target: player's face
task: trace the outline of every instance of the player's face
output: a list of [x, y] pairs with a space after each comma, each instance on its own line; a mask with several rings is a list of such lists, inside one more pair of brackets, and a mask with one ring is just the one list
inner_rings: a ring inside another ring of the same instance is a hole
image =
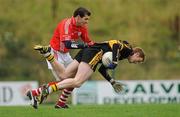
[[77, 18], [77, 26], [84, 26], [88, 24], [90, 17], [91, 16], [86, 15], [85, 16], [81, 18], [79, 15]]
[[143, 57], [142, 59], [139, 55], [139, 53], [135, 53], [129, 57], [128, 60], [130, 63], [136, 63], [134, 64], [139, 63], [143, 62]]

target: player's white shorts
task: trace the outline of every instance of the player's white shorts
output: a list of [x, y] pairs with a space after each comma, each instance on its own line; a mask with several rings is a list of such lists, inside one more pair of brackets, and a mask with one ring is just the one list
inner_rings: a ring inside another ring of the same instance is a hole
[[[62, 64], [66, 67], [67, 67], [67, 65], [71, 63], [73, 60], [69, 53], [70, 52], [64, 53], [54, 50], [52, 47], [51, 49], [51, 53], [55, 54], [54, 55], [54, 56], [58, 62]], [[51, 70], [53, 69], [49, 61], [46, 60], [48, 65], [48, 69], [52, 69]]]
[[[64, 53], [57, 51], [52, 48], [51, 49], [51, 53], [53, 53], [56, 60], [60, 63], [66, 67], [69, 65], [67, 64], [70, 64], [73, 60], [69, 53], [68, 51], [68, 53]], [[50, 69], [51, 70], [53, 75], [56, 80], [57, 81], [61, 81], [61, 78], [59, 78], [55, 71], [53, 69], [49, 61], [45, 60], [47, 61], [48, 69]]]

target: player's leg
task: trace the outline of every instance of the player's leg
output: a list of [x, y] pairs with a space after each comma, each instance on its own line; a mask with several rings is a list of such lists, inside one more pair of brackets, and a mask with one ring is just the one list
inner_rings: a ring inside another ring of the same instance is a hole
[[[61, 95], [61, 97], [60, 97], [61, 101], [58, 102], [60, 106], [60, 104], [62, 104], [63, 101], [63, 99], [67, 99], [63, 97], [66, 97], [69, 94], [69, 91], [71, 93], [71, 87], [70, 90], [68, 90], [66, 91], [66, 89], [63, 90], [64, 91], [63, 94]], [[99, 52], [97, 53], [97, 55], [96, 55], [96, 51], [95, 54], [96, 56], [95, 57], [93, 57], [94, 58], [93, 60], [98, 61], [99, 60], [99, 57], [98, 57], [99, 54], [98, 54]], [[85, 58], [87, 61], [89, 58]], [[92, 62], [92, 63], [96, 64], [96, 62]], [[72, 72], [68, 72], [68, 73], [72, 73]], [[64, 93], [66, 93], [65, 95], [63, 95]], [[95, 65], [92, 65], [92, 66], [95, 66]], [[69, 69], [66, 69], [66, 70], [69, 70]], [[65, 102], [66, 100], [64, 100]], [[82, 56], [81, 56], [80, 59]], [[97, 60], [94, 59], [97, 59]], [[78, 57], [79, 58], [79, 57]], [[91, 60], [90, 60], [91, 61]], [[70, 67], [70, 66], [69, 67]], [[70, 69], [71, 70], [71, 69]], [[67, 93], [66, 92], [67, 92]], [[62, 98], [62, 99], [61, 99]]]
[[[72, 63], [72, 59], [70, 55], [68, 54], [70, 53], [63, 54], [65, 53], [62, 53], [58, 56], [62, 56], [58, 58], [60, 58], [66, 61], [63, 62], [67, 64], [64, 65], [67, 66], [64, 72], [63, 76], [61, 75], [63, 79], [69, 78], [69, 77], [73, 78], [75, 75], [76, 74], [79, 63], [80, 62], [74, 61]], [[68, 89], [63, 89], [62, 93], [59, 97], [57, 104], [56, 103], [55, 108], [67, 108], [68, 106], [66, 104], [67, 100], [74, 88], [66, 88]], [[54, 68], [53, 64], [52, 67]]]
[[46, 59], [47, 60], [48, 60], [53, 68], [53, 69], [56, 73], [59, 78], [60, 78], [61, 80], [62, 76], [64, 76], [65, 67], [61, 64], [58, 64], [60, 63], [56, 60], [58, 59], [55, 59], [54, 55], [51, 50], [51, 47], [48, 46], [36, 45], [35, 44], [34, 49], [39, 51]]
[[[58, 58], [61, 58], [63, 60], [64, 64], [65, 68], [66, 66], [65, 74], [66, 78], [69, 77], [74, 77], [77, 70], [78, 66], [74, 66], [74, 63], [72, 67], [72, 65], [69, 65], [73, 60], [70, 55], [69, 53], [59, 53], [58, 56]], [[68, 89], [63, 89], [61, 94], [60, 94], [57, 102], [55, 106], [55, 108], [59, 109], [60, 108], [69, 108], [69, 106], [67, 104], [68, 97], [70, 96], [74, 88], [66, 88]], [[68, 64], [69, 66], [67, 69]], [[59, 59], [58, 60], [59, 62]]]
[[57, 102], [54, 107], [57, 109], [65, 108], [69, 108], [69, 106], [67, 104], [68, 97], [70, 96], [74, 88], [66, 88], [68, 89], [63, 89], [61, 94], [60, 94]]
[[[57, 102], [55, 106], [55, 108], [58, 108], [56, 109], [61, 108], [68, 108], [68, 105], [66, 104], [69, 96], [70, 96], [74, 88], [66, 88], [68, 89], [63, 89], [61, 95], [60, 94]], [[76, 63], [78, 64], [71, 64], [68, 65], [68, 62], [65, 63], [67, 63], [68, 66], [66, 68], [65, 73], [66, 76], [69, 77], [74, 77], [77, 71], [78, 65], [80, 64]], [[72, 62], [77, 62], [78, 61], [74, 61]], [[69, 63], [72, 63], [71, 62], [70, 60]]]
[[[62, 69], [60, 65], [59, 67], [58, 64], [56, 60], [54, 58], [54, 56], [53, 56], [49, 53], [46, 51], [44, 51], [45, 49], [42, 50], [42, 47], [40, 47], [40, 48], [47, 60], [51, 62], [51, 64], [55, 70], [60, 71], [61, 71], [63, 74], [64, 70], [63, 73], [61, 70]], [[57, 83], [51, 83], [49, 84], [50, 90], [47, 92], [50, 93], [52, 91], [56, 91], [57, 89], [56, 85], [55, 84]], [[70, 81], [67, 82], [71, 83], [73, 82], [73, 79], [72, 82]], [[69, 86], [66, 87], [69, 88]], [[74, 84], [75, 85], [76, 87], [76, 84]], [[60, 68], [60, 70], [58, 69]], [[52, 84], [52, 88], [51, 86]], [[64, 88], [66, 88], [65, 86]], [[38, 49], [39, 51], [39, 48]], [[90, 73], [90, 72], [89, 71], [89, 73]], [[78, 81], [78, 83], [79, 83], [79, 82]], [[73, 87], [74, 87], [74, 86], [73, 85]], [[77, 86], [77, 87], [78, 87], [79, 86]]]
[[[68, 88], [79, 87], [92, 75], [93, 71], [92, 69], [94, 69], [97, 64], [102, 56], [102, 50], [95, 50], [95, 51], [93, 50], [92, 52], [87, 49], [87, 51], [86, 52], [82, 51], [79, 52], [75, 58], [77, 59], [73, 61], [78, 61], [76, 62], [71, 62], [78, 65], [79, 61], [84, 60], [82, 61], [87, 61], [85, 62], [80, 62], [79, 66], [78, 66], [78, 70], [74, 79], [72, 78], [63, 80], [62, 82], [54, 83], [50, 83], [47, 85], [46, 85], [47, 87], [43, 89], [42, 94], [41, 96], [44, 97], [51, 93], [56, 91], [60, 89]], [[82, 52], [86, 54], [83, 54], [83, 57], [85, 58], [82, 59]], [[88, 53], [89, 52], [91, 53]], [[87, 57], [88, 56], [90, 57]]]
[[[54, 91], [57, 91], [58, 90], [57, 85], [56, 87], [57, 82], [51, 82], [46, 85], [44, 85], [36, 89], [35, 89], [28, 91], [29, 94], [29, 92], [33, 95], [29, 95], [32, 97], [30, 97], [27, 95], [31, 101], [31, 102], [35, 102], [30, 104], [34, 107], [35, 106], [37, 106], [37, 100], [39, 103], [43, 103], [41, 102], [46, 98], [48, 94]], [[66, 73], [68, 74], [68, 72], [75, 73], [73, 72], [77, 71], [77, 68], [79, 64], [80, 63], [75, 60], [73, 60], [73, 61], [68, 68]], [[48, 90], [46, 90], [48, 86], [49, 87], [51, 88]], [[71, 87], [66, 87], [69, 88]], [[38, 99], [36, 98], [39, 97]], [[33, 100], [36, 99], [35, 101]], [[70, 73], [69, 74], [70, 76]]]
[[86, 62], [81, 62], [78, 67], [78, 68], [75, 78], [69, 78], [64, 80], [60, 82], [54, 83], [49, 83], [47, 88], [42, 91], [43, 92], [42, 96], [51, 94], [53, 92], [57, 92], [55, 91], [61, 90], [67, 88], [72, 88], [76, 87], [77, 88], [81, 86], [84, 82], [88, 80], [91, 75], [92, 75], [93, 71], [89, 64], [85, 63]]
[[[50, 60], [46, 62], [48, 62], [48, 68], [52, 70], [52, 74], [53, 72], [55, 79], [56, 77], [56, 81], [58, 81], [68, 77], [74, 77], [74, 75], [77, 70], [77, 67], [79, 67], [74, 65], [74, 64], [70, 67], [68, 67], [72, 69], [67, 70], [66, 74], [64, 74], [64, 67], [62, 70], [62, 66], [65, 62], [66, 63], [68, 64], [72, 62], [72, 59], [70, 55], [68, 54], [70, 53], [61, 53], [54, 50], [52, 52], [52, 47], [51, 50], [51, 54], [47, 57], [51, 58], [51, 55], [55, 55], [53, 56], [57, 59], [53, 60], [49, 59], [46, 60]], [[67, 107], [66, 102], [66, 101], [68, 97], [71, 93], [73, 89], [74, 88], [68, 88], [70, 89], [66, 89], [62, 92], [62, 96], [61, 94], [59, 101], [58, 99], [57, 107], [56, 105], [57, 108], [61, 106], [62, 107]], [[32, 91], [34, 95], [39, 96], [37, 95], [41, 94], [42, 90], [41, 88], [43, 88], [41, 87], [37, 89], [34, 89], [37, 91]], [[41, 98], [40, 101], [40, 103], [45, 99], [43, 98]], [[45, 52], [42, 54], [46, 54], [49, 52]], [[58, 61], [59, 63], [59, 64], [57, 63]]]
[[52, 74], [53, 74], [54, 77], [56, 81], [61, 81], [61, 80], [53, 69], [50, 69]]
[[[48, 69], [52, 69], [51, 70], [57, 82], [58, 81], [62, 80], [62, 78], [61, 73], [63, 76], [65, 69], [65, 67], [63, 65], [63, 60], [62, 62], [60, 58], [58, 62], [58, 57], [56, 52], [52, 50], [53, 49], [48, 46], [44, 46], [38, 45], [39, 46], [35, 46], [35, 49], [39, 51], [40, 51], [41, 54], [43, 54], [47, 61]], [[39, 87], [38, 89], [33, 89], [32, 92], [33, 96], [39, 96], [41, 94], [42, 90], [42, 88], [45, 86], [41, 86], [43, 87]], [[41, 102], [43, 101], [42, 99]]]
[[[64, 66], [64, 60], [63, 62], [62, 58], [59, 58], [62, 56], [59, 55], [60, 53], [52, 48], [51, 49], [51, 54], [53, 54], [55, 59], [59, 62], [58, 63]], [[60, 76], [59, 78], [56, 72], [53, 68], [51, 64], [48, 60], [46, 60], [48, 67], [49, 71], [50, 69], [56, 81], [61, 81], [62, 80]]]
[[[37, 45], [33, 48], [36, 50], [40, 51], [40, 52], [51, 64], [54, 68], [56, 70], [52, 71], [56, 74], [56, 79], [60, 79], [61, 77], [60, 73], [61, 74], [63, 75], [65, 69], [63, 65], [59, 64], [57, 60], [54, 58], [54, 54], [52, 52], [50, 47], [49, 46], [45, 46]], [[39, 98], [36, 98], [42, 93], [42, 89], [44, 86], [41, 87], [37, 89], [34, 89], [27, 92], [27, 95], [31, 101], [31, 105], [35, 108], [37, 108], [37, 101], [40, 101], [40, 103], [44, 100], [42, 99], [39, 100]]]
[[[60, 92], [60, 96], [58, 97], [58, 101], [55, 105], [55, 108], [68, 108], [68, 104], [67, 106], [66, 101], [68, 97], [68, 95], [70, 95], [68, 92], [70, 91], [66, 90], [68, 91], [64, 90], [66, 91], [63, 90], [61, 94]], [[64, 54], [65, 56], [66, 54], [58, 52], [58, 51], [52, 49], [54, 48], [52, 48], [50, 49], [53, 51], [54, 55], [54, 56], [58, 62], [66, 67], [66, 61], [63, 61], [67, 59], [68, 61], [69, 59], [69, 63], [73, 61], [72, 60], [71, 56], [70, 56], [65, 59]], [[52, 66], [51, 65], [49, 61], [47, 61], [48, 65], [48, 69], [50, 69], [56, 81], [61, 81], [62, 79], [63, 78], [59, 78], [56, 72], [57, 71], [54, 71]], [[44, 99], [40, 99], [41, 101], [42, 103]]]

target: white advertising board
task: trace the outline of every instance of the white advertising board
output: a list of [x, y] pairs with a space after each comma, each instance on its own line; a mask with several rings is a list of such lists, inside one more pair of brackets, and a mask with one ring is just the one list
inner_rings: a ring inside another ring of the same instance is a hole
[[27, 105], [29, 104], [29, 100], [26, 95], [26, 91], [29, 89], [37, 88], [38, 87], [38, 83], [35, 81], [16, 81], [18, 82], [12, 81], [14, 82], [0, 82], [0, 106], [21, 105]]
[[144, 103], [165, 103], [163, 104], [170, 103], [180, 103], [180, 80], [133, 80], [121, 81], [122, 83], [126, 85], [126, 90], [122, 93], [119, 94], [115, 93], [111, 85], [106, 81], [102, 81], [92, 82], [90, 81], [86, 83], [80, 88], [75, 90], [73, 94], [73, 104], [86, 104], [87, 101], [89, 105], [90, 104], [125, 104]]

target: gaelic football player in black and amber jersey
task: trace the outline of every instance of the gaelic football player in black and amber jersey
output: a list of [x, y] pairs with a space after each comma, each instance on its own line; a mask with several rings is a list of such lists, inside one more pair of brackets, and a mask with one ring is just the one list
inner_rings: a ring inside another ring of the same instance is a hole
[[[45, 97], [51, 93], [60, 90], [67, 88], [79, 88], [83, 83], [89, 79], [92, 74], [96, 69], [97, 65], [101, 62], [103, 54], [109, 51], [113, 52], [112, 53], [112, 63], [105, 67], [102, 63], [99, 69], [99, 71], [103, 76], [103, 77], [111, 83], [113, 87], [116, 92], [121, 92], [122, 88], [121, 84], [116, 81], [112, 79], [112, 77], [108, 74], [107, 69], [115, 69], [117, 65], [119, 60], [127, 59], [131, 63], [139, 63], [143, 62], [145, 58], [145, 54], [141, 48], [137, 47], [132, 48], [130, 44], [126, 41], [116, 40], [110, 40], [100, 43], [96, 43], [93, 45], [89, 47], [87, 47], [83, 45], [79, 45], [70, 41], [68, 45], [67, 43], [67, 48], [82, 48], [75, 57], [72, 63], [67, 66], [69, 67], [65, 68], [64, 69], [63, 65], [59, 64], [52, 54], [50, 52], [50, 48], [47, 46], [36, 45], [33, 49], [40, 51], [44, 56], [51, 64], [53, 68], [61, 79], [65, 79], [59, 82], [52, 82], [37, 89], [32, 90], [27, 92], [27, 95], [31, 101], [34, 108], [37, 108], [37, 101], [38, 101], [42, 102]], [[40, 96], [40, 98], [36, 98]]]

